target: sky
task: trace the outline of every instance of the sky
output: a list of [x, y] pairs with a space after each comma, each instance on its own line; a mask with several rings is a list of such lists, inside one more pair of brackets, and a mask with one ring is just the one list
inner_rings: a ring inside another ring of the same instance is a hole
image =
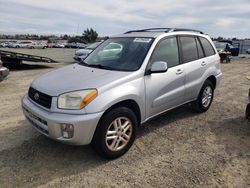
[[108, 36], [122, 33], [129, 30], [156, 27], [188, 28], [201, 30], [213, 37], [219, 37], [217, 36], [227, 37], [250, 38], [250, 0], [222, 0], [218, 1], [204, 0], [136, 0], [133, 1], [125, 0], [37, 0], [0, 0], [0, 34], [62, 34], [79, 35], [87, 28], [94, 28], [99, 34], [99, 36]]

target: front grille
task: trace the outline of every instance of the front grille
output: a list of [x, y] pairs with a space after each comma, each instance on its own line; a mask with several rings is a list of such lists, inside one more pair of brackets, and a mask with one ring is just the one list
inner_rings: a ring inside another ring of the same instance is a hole
[[38, 91], [35, 89], [31, 87], [30, 86], [28, 94], [31, 99], [35, 102], [42, 106], [47, 108], [51, 108], [52, 97], [48, 95]]

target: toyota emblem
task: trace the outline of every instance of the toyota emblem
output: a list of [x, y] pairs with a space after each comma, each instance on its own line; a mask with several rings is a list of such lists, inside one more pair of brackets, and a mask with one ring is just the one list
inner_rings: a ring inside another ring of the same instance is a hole
[[40, 99], [39, 98], [39, 94], [37, 93], [35, 93], [34, 98], [36, 100]]

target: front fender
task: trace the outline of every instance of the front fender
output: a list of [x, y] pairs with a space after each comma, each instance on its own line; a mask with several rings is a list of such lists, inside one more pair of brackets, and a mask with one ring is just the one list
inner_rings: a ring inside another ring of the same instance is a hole
[[96, 113], [105, 111], [114, 105], [123, 101], [127, 100], [131, 100], [135, 101], [138, 105], [140, 109], [141, 113], [141, 119], [143, 120], [145, 117], [145, 93], [144, 80], [143, 78], [139, 78], [137, 79], [117, 86], [106, 90], [98, 95], [98, 97], [91, 102], [85, 109], [86, 109], [86, 113]]

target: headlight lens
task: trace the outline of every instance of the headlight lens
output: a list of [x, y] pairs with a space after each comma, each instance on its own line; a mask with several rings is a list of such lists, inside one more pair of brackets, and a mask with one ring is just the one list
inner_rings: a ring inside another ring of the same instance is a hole
[[58, 97], [58, 108], [65, 109], [79, 110], [82, 109], [90, 103], [97, 95], [97, 90], [95, 89], [90, 89], [92, 90], [88, 90], [76, 91], [63, 94]]

